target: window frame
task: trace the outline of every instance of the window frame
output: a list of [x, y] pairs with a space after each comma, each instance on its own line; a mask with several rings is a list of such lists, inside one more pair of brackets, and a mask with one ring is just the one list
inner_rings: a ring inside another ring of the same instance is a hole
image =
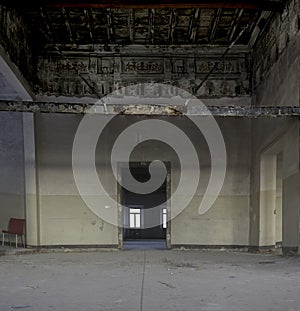
[[166, 207], [163, 207], [161, 213], [161, 225], [163, 229], [167, 229], [168, 225], [168, 212]]
[[[144, 225], [143, 216], [143, 210], [144, 206], [142, 205], [129, 205], [128, 208], [128, 221], [129, 229], [142, 229]], [[135, 216], [134, 217], [134, 226], [131, 226], [131, 215]], [[141, 226], [137, 226], [137, 222], [136, 219], [139, 215], [139, 225]], [[139, 210], [139, 212], [131, 212], [131, 210]]]

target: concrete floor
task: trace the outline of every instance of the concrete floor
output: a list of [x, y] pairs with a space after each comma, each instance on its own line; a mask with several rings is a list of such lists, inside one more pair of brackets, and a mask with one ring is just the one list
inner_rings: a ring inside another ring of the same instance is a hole
[[16, 248], [13, 246], [2, 246], [1, 244], [0, 249], [0, 256], [7, 255], [18, 255], [23, 254], [34, 253], [37, 252], [33, 249], [30, 249], [24, 248], [20, 246], [21, 247]]
[[16, 309], [38, 311], [48, 310], [71, 311], [76, 310], [93, 311], [124, 310], [129, 311], [142, 310], [146, 311], [169, 310], [175, 311], [230, 310], [244, 311], [249, 310], [296, 310], [300, 310], [300, 258], [288, 258], [280, 256], [221, 251], [137, 250], [127, 250], [123, 251], [65, 252], [54, 252], [0, 257], [0, 311], [6, 311]]
[[158, 249], [162, 250], [166, 249], [166, 241], [164, 240], [125, 240], [124, 243], [123, 248], [126, 250], [141, 250]]

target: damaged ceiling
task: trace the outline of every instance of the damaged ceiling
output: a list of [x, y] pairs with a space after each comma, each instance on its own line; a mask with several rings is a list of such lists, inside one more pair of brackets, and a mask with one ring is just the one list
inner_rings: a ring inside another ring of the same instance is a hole
[[41, 44], [77, 45], [94, 44], [129, 44], [158, 45], [187, 44], [222, 45], [230, 45], [244, 28], [248, 27], [237, 44], [247, 45], [255, 28], [260, 21], [260, 28], [268, 21], [259, 19], [264, 12], [258, 9], [232, 9], [219, 8], [211, 9], [189, 8], [185, 9], [181, 8], [128, 9], [118, 8], [95, 8], [89, 7], [83, 8], [61, 7], [42, 7], [37, 9], [28, 9], [22, 12], [24, 19], [31, 29], [35, 40]]
[[[40, 5], [10, 1], [0, 6], [0, 21], [2, 25], [0, 35], [4, 49], [30, 83], [36, 94], [61, 96], [94, 96], [101, 97], [116, 88], [116, 84], [126, 85], [131, 83], [152, 81], [166, 83], [171, 80], [173, 85], [198, 91], [200, 84], [211, 71], [214, 81], [206, 83], [197, 94], [205, 97], [232, 96], [249, 96], [249, 67], [246, 55], [275, 13], [283, 9], [285, 1], [278, 0], [260, 1], [197, 1], [167, 0], [161, 1], [153, 0], [105, 1], [101, 0], [93, 2], [74, 1], [43, 1]], [[219, 63], [219, 59], [225, 50], [234, 45], [242, 48], [227, 60]], [[136, 52], [136, 46], [144, 46], [144, 52]], [[80, 64], [80, 69], [74, 70], [76, 64]], [[60, 63], [66, 61], [67, 54], [67, 65]], [[1, 95], [0, 99], [6, 98]]]

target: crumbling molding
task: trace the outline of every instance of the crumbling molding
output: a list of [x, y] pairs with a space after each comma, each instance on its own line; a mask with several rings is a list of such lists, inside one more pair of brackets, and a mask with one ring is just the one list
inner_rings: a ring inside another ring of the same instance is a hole
[[179, 116], [183, 115], [204, 116], [210, 115], [224, 117], [245, 117], [249, 118], [268, 117], [300, 117], [300, 107], [290, 107], [286, 106], [282, 107], [261, 107], [225, 106], [209, 106], [189, 107], [182, 105], [123, 105], [115, 104], [107, 106], [107, 111], [101, 103], [96, 105], [91, 103], [92, 104], [45, 102], [38, 102], [6, 101], [0, 101], [0, 111], [30, 112], [51, 113], [61, 113], [82, 114], [91, 113], [115, 115], [123, 114], [124, 115], [158, 115]]

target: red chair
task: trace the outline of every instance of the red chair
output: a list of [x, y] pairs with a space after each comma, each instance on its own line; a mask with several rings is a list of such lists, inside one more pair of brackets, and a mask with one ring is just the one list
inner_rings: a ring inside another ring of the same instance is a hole
[[18, 239], [18, 235], [19, 237], [20, 235], [23, 246], [25, 247], [25, 244], [23, 238], [25, 230], [25, 219], [10, 218], [8, 228], [8, 230], [2, 230], [2, 246], [4, 246], [5, 233], [6, 234], [11, 235], [15, 235], [15, 239], [16, 247], [17, 249], [18, 243], [17, 245]]

